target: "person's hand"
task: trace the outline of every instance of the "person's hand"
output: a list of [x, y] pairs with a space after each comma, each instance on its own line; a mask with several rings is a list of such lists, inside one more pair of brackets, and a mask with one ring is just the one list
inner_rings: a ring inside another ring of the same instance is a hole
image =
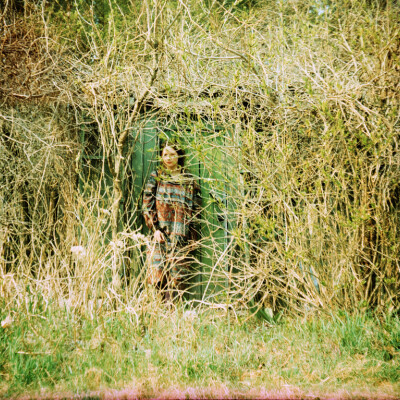
[[165, 241], [163, 233], [159, 230], [156, 230], [154, 234], [154, 238], [156, 242], [161, 243]]

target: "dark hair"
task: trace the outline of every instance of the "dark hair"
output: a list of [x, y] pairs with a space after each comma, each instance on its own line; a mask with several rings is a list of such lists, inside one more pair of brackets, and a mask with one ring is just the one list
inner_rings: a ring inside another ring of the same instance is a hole
[[162, 154], [166, 146], [173, 148], [177, 153], [178, 155], [178, 164], [183, 170], [185, 163], [185, 153], [184, 151], [178, 143], [174, 142], [170, 142], [166, 141], [160, 146], [160, 158], [162, 158]]

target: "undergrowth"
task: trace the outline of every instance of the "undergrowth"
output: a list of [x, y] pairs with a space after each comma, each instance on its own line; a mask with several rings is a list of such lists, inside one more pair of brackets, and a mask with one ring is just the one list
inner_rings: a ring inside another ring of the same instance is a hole
[[[7, 1], [0, 17], [2, 33], [0, 87], [0, 300], [0, 386], [0, 396], [11, 397], [26, 393], [43, 397], [57, 392], [92, 395], [94, 390], [133, 389], [142, 396], [182, 387], [187, 396], [205, 397], [219, 389], [219, 397], [256, 390], [292, 390], [293, 396], [341, 391], [399, 397], [400, 212], [399, 91], [400, 18], [398, 2], [371, 0], [246, 2], [210, 1], [109, 0], [106, 8], [99, 2], [39, 2], [27, 0], [20, 2]], [[188, 167], [199, 170], [203, 197], [202, 224], [195, 289], [200, 307], [168, 309], [153, 299], [145, 283], [145, 248], [151, 240], [142, 229], [141, 195], [147, 172], [157, 160], [146, 146], [170, 131], [188, 154]], [[263, 322], [249, 317], [249, 312], [264, 318]]]

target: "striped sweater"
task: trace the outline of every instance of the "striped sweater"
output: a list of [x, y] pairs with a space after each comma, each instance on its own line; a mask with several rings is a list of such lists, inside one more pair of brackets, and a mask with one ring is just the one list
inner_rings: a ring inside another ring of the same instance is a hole
[[145, 222], [149, 229], [154, 231], [158, 229], [170, 236], [183, 239], [196, 239], [195, 229], [197, 230], [195, 226], [199, 216], [201, 205], [201, 201], [200, 188], [193, 175], [184, 173], [176, 177], [157, 171], [153, 171], [150, 176], [146, 184], [143, 197], [143, 211]]

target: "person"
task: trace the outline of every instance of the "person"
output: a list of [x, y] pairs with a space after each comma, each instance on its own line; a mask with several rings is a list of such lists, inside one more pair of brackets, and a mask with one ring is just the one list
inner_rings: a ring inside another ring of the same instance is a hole
[[183, 291], [187, 288], [191, 262], [189, 254], [196, 245], [198, 237], [198, 222], [201, 205], [201, 198], [199, 185], [193, 175], [186, 172], [184, 166], [184, 151], [176, 144], [167, 142], [161, 152], [161, 165], [157, 170], [152, 172], [145, 186], [143, 198], [143, 213], [146, 224], [153, 234], [153, 238], [147, 252], [148, 282], [162, 290], [166, 301], [172, 300], [177, 294], [182, 295]]

